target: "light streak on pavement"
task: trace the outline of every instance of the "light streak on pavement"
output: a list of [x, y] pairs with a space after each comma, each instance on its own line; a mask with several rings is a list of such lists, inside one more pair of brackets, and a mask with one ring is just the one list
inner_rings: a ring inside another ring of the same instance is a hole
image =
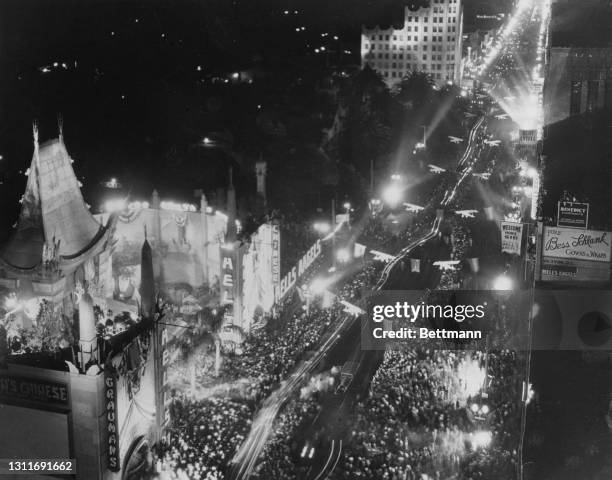
[[[341, 332], [357, 320], [354, 316], [346, 315], [335, 330], [319, 348], [313, 358], [301, 364], [264, 402], [253, 422], [249, 434], [232, 460], [234, 467], [230, 474], [230, 478], [237, 479], [248, 479], [253, 473], [267, 442], [272, 436], [274, 428], [274, 422], [280, 410], [293, 393], [298, 389], [306, 375], [310, 374], [337, 341]], [[433, 222], [430, 231], [412, 242], [399, 252], [397, 256], [387, 264], [375, 288], [377, 290], [382, 289], [388, 280], [391, 271], [407, 255], [415, 248], [427, 242], [438, 234], [444, 216], [437, 216]], [[484, 117], [481, 117], [474, 126], [469, 136], [469, 142], [459, 165], [464, 165], [473, 154], [475, 148], [477, 133], [484, 123]], [[453, 189], [446, 191], [442, 205], [446, 206], [452, 201], [460, 184], [471, 174], [473, 160], [463, 171]]]

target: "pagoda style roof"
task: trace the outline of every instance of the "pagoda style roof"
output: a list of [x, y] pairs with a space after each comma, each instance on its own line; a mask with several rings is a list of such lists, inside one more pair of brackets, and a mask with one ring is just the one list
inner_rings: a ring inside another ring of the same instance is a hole
[[67, 151], [60, 132], [60, 137], [38, 145], [36, 131], [34, 151], [31, 166], [27, 173], [28, 179], [18, 221], [8, 241], [0, 250], [0, 261], [8, 266], [18, 270], [33, 270], [51, 257], [58, 261], [75, 259], [94, 247], [104, 235], [106, 228], [96, 221], [84, 201], [80, 190], [80, 186], [72, 167], [72, 160]]

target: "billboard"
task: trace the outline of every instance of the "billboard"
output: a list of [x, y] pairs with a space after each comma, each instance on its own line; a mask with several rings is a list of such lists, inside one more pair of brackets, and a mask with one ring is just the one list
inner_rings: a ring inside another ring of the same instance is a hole
[[551, 282], [607, 282], [610, 277], [609, 263], [587, 261], [571, 259], [549, 258], [543, 257], [541, 267], [541, 280]]
[[585, 203], [559, 201], [558, 206], [557, 226], [562, 227], [577, 228], [584, 229], [588, 228], [589, 204]]
[[570, 228], [544, 227], [541, 266], [541, 280], [552, 282], [607, 282], [610, 277], [610, 260], [611, 256], [610, 233], [602, 231], [582, 230]]
[[322, 250], [321, 241], [319, 238], [299, 261], [297, 265], [292, 268], [282, 279], [277, 289], [276, 287], [275, 297], [276, 301], [282, 300], [287, 293], [294, 287], [297, 281], [308, 269], [317, 258], [318, 258]]
[[243, 279], [243, 288], [242, 292], [243, 300], [243, 314], [242, 319], [245, 324], [244, 329], [248, 331], [256, 316], [270, 311], [274, 303], [274, 290], [279, 281], [280, 258], [279, 254], [280, 238], [278, 225], [264, 224], [251, 237], [249, 246], [242, 259]]
[[521, 245], [523, 228], [523, 224], [520, 223], [501, 221], [501, 249], [502, 253], [516, 254], [520, 255], [521, 251]]
[[578, 230], [570, 228], [544, 227], [542, 257], [570, 259], [609, 263], [611, 253], [610, 232], [587, 230]]

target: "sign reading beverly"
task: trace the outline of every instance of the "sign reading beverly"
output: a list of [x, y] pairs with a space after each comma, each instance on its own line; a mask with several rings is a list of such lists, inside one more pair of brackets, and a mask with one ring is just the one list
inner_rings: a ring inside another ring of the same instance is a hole
[[558, 205], [557, 227], [562, 227], [579, 228], [584, 229], [588, 228], [589, 204], [584, 203], [560, 201]]

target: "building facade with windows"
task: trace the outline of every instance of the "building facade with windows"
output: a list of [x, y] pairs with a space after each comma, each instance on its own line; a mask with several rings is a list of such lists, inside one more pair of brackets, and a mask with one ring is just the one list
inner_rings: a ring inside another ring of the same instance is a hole
[[380, 74], [389, 86], [396, 84], [404, 77], [414, 71], [421, 71], [430, 75], [438, 85], [450, 82], [459, 83], [462, 75], [462, 53], [463, 13], [461, 0], [431, 0], [429, 6], [413, 10], [406, 6], [403, 26], [384, 29], [377, 26], [371, 29], [363, 26], [361, 40], [361, 49], [362, 67], [369, 66]]
[[552, 5], [551, 20], [549, 29], [544, 90], [545, 124], [550, 125], [576, 115], [612, 108], [612, 31], [610, 27], [612, 20], [612, 5], [608, 2], [597, 0], [584, 0], [584, 2], [559, 2]]

